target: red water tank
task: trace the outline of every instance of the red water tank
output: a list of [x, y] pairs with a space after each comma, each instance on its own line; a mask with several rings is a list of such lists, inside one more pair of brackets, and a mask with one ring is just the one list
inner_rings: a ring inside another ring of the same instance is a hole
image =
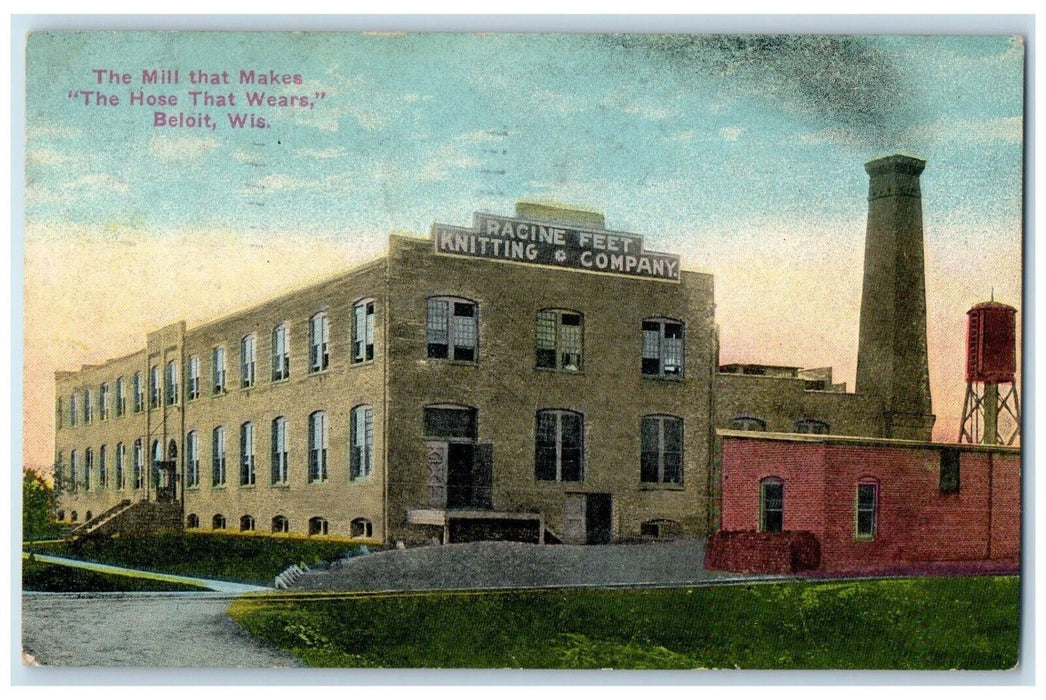
[[968, 311], [967, 352], [966, 378], [968, 383], [974, 382], [987, 383], [1013, 383], [1016, 369], [1015, 330], [1016, 308], [997, 302], [991, 301], [978, 304]]

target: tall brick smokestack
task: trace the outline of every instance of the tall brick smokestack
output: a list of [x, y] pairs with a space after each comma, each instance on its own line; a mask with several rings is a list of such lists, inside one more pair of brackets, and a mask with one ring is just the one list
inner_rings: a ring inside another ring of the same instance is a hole
[[856, 392], [876, 396], [882, 401], [885, 423], [885, 437], [929, 441], [935, 417], [932, 412], [928, 370], [926, 304], [921, 196], [919, 177], [925, 166], [924, 160], [902, 155], [892, 155], [867, 162], [865, 168], [870, 177], [869, 198], [856, 386]]

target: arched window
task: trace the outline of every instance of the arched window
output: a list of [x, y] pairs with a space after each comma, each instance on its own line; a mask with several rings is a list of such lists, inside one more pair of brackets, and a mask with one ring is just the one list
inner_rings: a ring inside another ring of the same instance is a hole
[[368, 405], [354, 407], [350, 414], [350, 478], [355, 479], [367, 477], [372, 474], [373, 466], [373, 408]]
[[157, 364], [150, 367], [149, 379], [150, 385], [150, 408], [156, 408], [160, 407], [162, 390], [160, 372], [160, 368]]
[[178, 389], [179, 385], [178, 370], [178, 366], [176, 362], [172, 360], [166, 364], [165, 377], [165, 387], [166, 401], [167, 405], [173, 405], [178, 403]]
[[363, 518], [357, 518], [352, 520], [350, 526], [350, 537], [373, 537], [373, 527], [370, 520]]
[[116, 490], [122, 490], [125, 488], [125, 470], [126, 448], [123, 442], [117, 444], [115, 459], [115, 472]]
[[71, 511], [71, 521], [74, 522], [78, 522], [78, 514], [76, 510]]
[[132, 462], [134, 485], [134, 490], [141, 490], [144, 485], [143, 473], [144, 469], [144, 447], [141, 437], [134, 442], [132, 457]]
[[641, 421], [641, 482], [648, 483], [681, 485], [683, 480], [683, 419], [673, 416], [656, 415], [643, 417]]
[[273, 420], [271, 428], [271, 483], [275, 485], [286, 485], [288, 481], [288, 470], [289, 458], [287, 436], [287, 420], [281, 416]]
[[200, 527], [200, 523], [198, 515], [194, 513], [189, 513], [186, 519], [186, 525], [187, 529], [197, 529]]
[[226, 529], [226, 518], [221, 514], [215, 514], [212, 519], [212, 530], [222, 530]]
[[197, 432], [193, 430], [187, 433], [186, 438], [185, 460], [186, 468], [186, 484], [187, 488], [199, 488], [200, 472], [199, 442]]
[[71, 491], [76, 492], [79, 488], [79, 482], [78, 480], [79, 472], [78, 453], [75, 449], [71, 451], [69, 473], [69, 487]]
[[327, 414], [323, 411], [316, 411], [309, 416], [308, 437], [308, 452], [309, 456], [308, 471], [308, 481], [312, 483], [325, 482], [328, 477], [327, 461], [328, 435]]
[[145, 397], [145, 391], [142, 374], [139, 370], [133, 376], [132, 386], [133, 392], [133, 412], [138, 413], [142, 411], [144, 407]]
[[878, 526], [878, 502], [879, 486], [878, 481], [873, 478], [866, 477], [859, 480], [856, 487], [855, 500], [855, 538], [865, 540], [875, 539]]
[[115, 402], [116, 414], [118, 417], [124, 415], [126, 412], [126, 397], [125, 380], [123, 376], [117, 377], [115, 388]]
[[164, 461], [164, 453], [162, 443], [158, 440], [154, 440], [152, 444], [152, 459], [154, 464]]
[[582, 414], [574, 411], [557, 409], [542, 409], [536, 413], [535, 473], [537, 480], [570, 482], [583, 480], [584, 431]]
[[108, 420], [110, 416], [110, 385], [107, 381], [100, 385], [99, 398], [99, 413], [101, 421]]
[[253, 423], [249, 421], [242, 424], [240, 430], [240, 486], [253, 486], [256, 480], [254, 450], [254, 440]]
[[198, 355], [192, 355], [187, 359], [186, 378], [186, 390], [187, 400], [194, 400], [199, 398], [201, 394], [201, 380], [200, 359]]
[[829, 434], [829, 424], [823, 421], [814, 419], [804, 418], [796, 421], [795, 426], [795, 432], [805, 434]]
[[685, 353], [684, 326], [681, 321], [663, 318], [653, 318], [642, 321], [642, 372], [643, 376], [666, 378], [679, 378], [683, 376]]
[[272, 519], [271, 528], [273, 533], [285, 533], [289, 532], [289, 521], [284, 515], [277, 515]]
[[255, 521], [253, 517], [249, 515], [245, 514], [240, 519], [240, 532], [251, 532], [255, 530]]
[[273, 329], [272, 336], [272, 381], [278, 381], [286, 379], [290, 376], [289, 345], [290, 340], [288, 324], [284, 322], [279, 324]]
[[104, 490], [107, 486], [108, 479], [107, 460], [107, 445], [101, 445], [99, 449], [98, 464], [98, 490]]
[[88, 510], [85, 514], [85, 522], [89, 522], [93, 517], [92, 511]]
[[321, 311], [312, 316], [309, 323], [310, 358], [309, 365], [309, 373], [315, 373], [325, 371], [329, 365], [329, 320], [326, 311]]
[[308, 532], [309, 536], [328, 535], [328, 521], [320, 516], [314, 516], [308, 520]]
[[84, 411], [83, 415], [84, 423], [89, 424], [92, 420], [94, 411], [93, 400], [93, 394], [92, 389], [88, 388], [84, 390], [84, 402], [83, 407]]
[[223, 426], [216, 426], [212, 432], [212, 486], [217, 487], [226, 485], [226, 446], [225, 431]]
[[56, 514], [56, 519], [60, 521], [64, 521], [65, 519], [65, 511], [63, 510], [58, 510]]
[[574, 311], [551, 309], [543, 309], [537, 313], [535, 320], [535, 348], [537, 368], [557, 370], [567, 372], [579, 372], [582, 368], [583, 315]]
[[760, 482], [760, 532], [783, 532], [784, 482], [776, 477], [767, 477]]
[[356, 363], [369, 361], [374, 359], [374, 331], [375, 303], [373, 299], [364, 299], [355, 303], [353, 317], [353, 362]]
[[452, 297], [432, 297], [427, 300], [426, 336], [427, 342], [427, 357], [434, 359], [449, 359], [457, 361], [472, 362], [477, 361], [478, 329], [478, 305], [473, 301], [467, 299]]
[[240, 347], [241, 383], [241, 388], [248, 388], [254, 385], [256, 376], [256, 339], [254, 334], [249, 334], [241, 338]]
[[212, 349], [212, 394], [217, 395], [222, 394], [226, 389], [225, 346], [217, 346]]
[[93, 465], [93, 452], [92, 448], [86, 448], [84, 455], [83, 485], [85, 491], [91, 490]]
[[730, 423], [730, 429], [741, 431], [766, 431], [766, 421], [756, 417], [745, 415], [734, 416]]

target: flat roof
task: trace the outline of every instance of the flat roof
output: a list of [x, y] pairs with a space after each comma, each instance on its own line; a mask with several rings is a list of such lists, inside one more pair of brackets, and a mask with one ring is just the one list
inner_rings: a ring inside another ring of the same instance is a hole
[[1011, 446], [962, 443], [943, 443], [939, 442], [825, 434], [808, 434], [771, 432], [748, 430], [737, 430], [717, 429], [716, 434], [722, 438], [741, 439], [833, 445], [874, 446], [913, 449], [937, 449], [950, 448], [964, 451], [1005, 452], [1019, 455], [1022, 448]]

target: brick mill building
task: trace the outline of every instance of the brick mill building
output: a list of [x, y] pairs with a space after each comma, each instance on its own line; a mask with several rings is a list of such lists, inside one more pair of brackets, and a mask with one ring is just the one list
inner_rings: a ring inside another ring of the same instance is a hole
[[867, 164], [871, 177], [865, 283], [895, 291], [863, 306], [856, 393], [833, 381], [831, 370], [742, 364], [719, 366], [712, 275], [680, 269], [679, 256], [647, 250], [640, 235], [606, 229], [602, 214], [575, 208], [520, 201], [513, 218], [477, 212], [471, 228], [435, 224], [429, 238], [392, 235], [385, 256], [331, 279], [196, 327], [177, 322], [148, 334], [142, 351], [98, 365], [56, 374], [56, 456], [60, 520], [103, 531], [160, 527], [347, 538], [378, 542], [508, 538], [529, 541], [598, 542], [677, 533], [708, 534], [720, 522], [722, 443], [716, 429], [825, 434], [927, 440], [933, 423], [927, 375], [919, 159], [893, 155]]

